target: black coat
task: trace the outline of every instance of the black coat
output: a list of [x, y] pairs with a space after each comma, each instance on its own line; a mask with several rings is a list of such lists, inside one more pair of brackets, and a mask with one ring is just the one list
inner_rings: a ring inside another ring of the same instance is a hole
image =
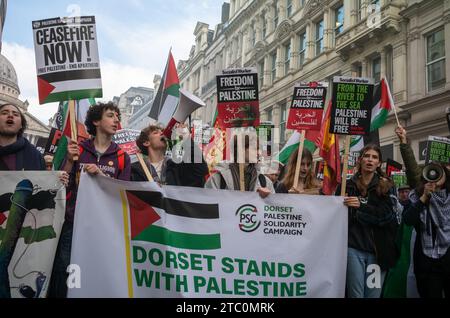
[[[2, 160], [2, 157], [8, 155], [12, 155], [12, 154], [16, 156], [16, 168], [15, 170], [19, 171], [23, 170], [30, 171], [40, 171], [45, 170], [45, 163], [43, 158], [40, 152], [26, 139], [22, 137], [18, 137], [17, 141], [13, 144], [9, 145], [5, 147], [0, 147], [0, 161]], [[5, 163], [1, 161], [0, 163], [0, 170], [8, 170]]]
[[[397, 241], [398, 224], [396, 214], [393, 208], [394, 203], [389, 195], [390, 191], [384, 195], [379, 196], [376, 191], [379, 181], [379, 177], [376, 173], [368, 187], [367, 195], [364, 199], [359, 208], [349, 208], [349, 227], [348, 232], [349, 236], [348, 243], [349, 247], [359, 250], [376, 254], [378, 264], [383, 271], [394, 266], [399, 256], [399, 248]], [[349, 197], [355, 196], [361, 198], [362, 196], [356, 184], [359, 174], [356, 174], [347, 184], [347, 193]], [[340, 185], [336, 191], [336, 194], [340, 194]]]

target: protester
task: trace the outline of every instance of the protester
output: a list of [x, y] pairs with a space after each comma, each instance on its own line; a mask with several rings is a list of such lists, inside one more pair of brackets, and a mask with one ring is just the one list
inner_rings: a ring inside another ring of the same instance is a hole
[[275, 190], [276, 189], [280, 183], [280, 179], [281, 173], [283, 169], [283, 164], [277, 161], [275, 161], [273, 162], [272, 163], [271, 169], [268, 174], [267, 172], [265, 175], [272, 183]]
[[398, 126], [395, 131], [400, 141], [400, 150], [401, 154], [405, 167], [406, 175], [408, 184], [411, 188], [415, 188], [420, 181], [421, 169], [417, 163], [413, 151], [411, 147], [408, 143], [406, 130], [402, 126]]
[[311, 153], [308, 149], [304, 148], [302, 153], [302, 157], [298, 182], [297, 188], [294, 188], [295, 175], [298, 157], [298, 151], [295, 151], [291, 156], [287, 165], [287, 171], [284, 177], [276, 189], [276, 193], [286, 193], [309, 194], [320, 194], [322, 185], [320, 181], [315, 177], [312, 167], [313, 157]]
[[[348, 206], [349, 213], [347, 281], [347, 296], [351, 298], [376, 298], [380, 297], [382, 284], [387, 270], [396, 264], [398, 256], [398, 248], [395, 242], [398, 226], [397, 220], [390, 194], [393, 183], [380, 169], [382, 158], [380, 147], [373, 145], [367, 145], [362, 149], [358, 162], [356, 174], [348, 181], [346, 191], [347, 195], [344, 199], [344, 205]], [[381, 272], [378, 283], [368, 287], [368, 276], [373, 273], [373, 265], [378, 265]], [[339, 185], [336, 193], [340, 194], [341, 190]]]
[[27, 127], [27, 122], [25, 117], [19, 108], [10, 104], [4, 104], [0, 106], [0, 171], [16, 171], [20, 170], [35, 171], [45, 170], [45, 165], [44, 160], [40, 152], [28, 140], [23, 137], [23, 134]]
[[411, 206], [404, 211], [403, 218], [405, 224], [413, 226], [417, 233], [414, 249], [414, 272], [416, 276], [416, 280], [419, 293], [422, 298], [450, 298], [450, 198], [449, 194], [450, 188], [450, 171], [444, 164], [440, 165], [444, 172], [441, 178], [436, 182], [428, 182], [422, 177], [417, 187], [410, 193]]
[[410, 205], [409, 195], [411, 190], [411, 188], [409, 185], [405, 184], [403, 185], [401, 185], [398, 189], [398, 198], [400, 203], [404, 208]]
[[70, 262], [70, 258], [75, 207], [80, 174], [82, 170], [91, 175], [97, 175], [106, 176], [122, 180], [129, 181], [131, 168], [130, 161], [130, 157], [116, 144], [112, 142], [112, 138], [118, 129], [120, 121], [120, 109], [111, 102], [106, 104], [100, 103], [89, 108], [85, 122], [88, 132], [94, 138], [86, 140], [79, 145], [75, 141], [71, 141], [68, 147], [66, 158], [62, 164], [63, 169], [70, 173], [70, 179], [67, 196], [65, 220], [63, 225], [54, 263], [52, 277], [49, 288], [49, 297], [66, 297], [67, 293], [67, 287], [66, 282], [68, 275], [66, 270]]
[[[245, 191], [257, 191], [262, 198], [266, 197], [271, 193], [275, 192], [272, 182], [267, 177], [260, 173], [256, 161], [250, 159], [256, 159], [257, 149], [253, 149], [250, 142], [250, 138], [245, 138], [244, 147], [244, 177]], [[205, 185], [205, 188], [216, 189], [236, 190], [237, 191], [241, 190], [240, 181], [240, 173], [237, 146], [237, 135], [234, 138], [234, 161], [231, 163], [219, 163], [215, 168]]]
[[[186, 133], [186, 126], [179, 124], [175, 129], [180, 132], [180, 136], [184, 139], [181, 141], [184, 152], [181, 162], [176, 162], [166, 155], [168, 139], [163, 135], [162, 127], [152, 125], [144, 129], [136, 141], [136, 143], [142, 153], [148, 157], [144, 161], [152, 176], [155, 181], [163, 185], [172, 185], [204, 188], [205, 178], [208, 173], [208, 168], [206, 163], [203, 158], [201, 151], [197, 149], [188, 132]], [[139, 162], [132, 164], [131, 173], [131, 177], [132, 181], [148, 181], [143, 168]]]

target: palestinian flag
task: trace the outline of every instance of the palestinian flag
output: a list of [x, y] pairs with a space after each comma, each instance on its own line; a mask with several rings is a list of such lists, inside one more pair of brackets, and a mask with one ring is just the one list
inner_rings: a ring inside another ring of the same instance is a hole
[[165, 70], [156, 96], [149, 114], [149, 117], [153, 119], [166, 126], [169, 122], [174, 114], [179, 102], [179, 93], [180, 85], [178, 76], [177, 71], [174, 60], [171, 52], [169, 52], [169, 55]]
[[388, 271], [383, 287], [383, 298], [417, 298], [419, 297], [417, 289], [415, 277], [413, 269], [413, 253], [416, 236], [416, 232], [412, 226], [408, 226], [402, 223], [399, 233], [399, 237], [401, 238], [400, 247], [400, 256], [395, 266]]
[[[59, 142], [57, 147], [58, 147], [53, 160], [53, 165], [55, 170], [61, 169], [61, 165], [66, 155], [68, 143], [71, 138], [71, 130], [70, 119], [68, 115], [68, 102], [60, 103], [61, 116], [64, 121], [63, 135]], [[92, 99], [77, 100], [75, 105], [77, 126], [78, 139], [88, 139], [89, 135], [84, 124], [86, 117], [87, 112], [90, 106], [95, 104], [95, 99], [91, 98]]]
[[206, 204], [187, 202], [163, 197], [161, 193], [157, 192], [137, 191], [126, 191], [126, 196], [130, 213], [130, 222], [131, 240], [155, 243], [182, 249], [201, 250], [213, 250], [221, 248], [220, 234], [214, 233], [209, 234], [185, 233], [172, 229], [167, 228], [160, 215], [165, 212], [166, 216], [176, 217], [180, 222], [184, 223], [192, 221], [219, 219], [219, 208], [217, 204]]
[[41, 104], [71, 100], [79, 100], [89, 98], [103, 97], [101, 77], [100, 69], [91, 69], [89, 70], [69, 71], [49, 73], [38, 76], [38, 82], [39, 100]]
[[[286, 144], [283, 148], [278, 155], [277, 161], [281, 162], [284, 166], [287, 164], [292, 153], [298, 150], [300, 144], [301, 132], [295, 131], [289, 139]], [[319, 136], [319, 131], [308, 130], [306, 131], [305, 142], [304, 147], [308, 149], [311, 153], [315, 152], [317, 148], [316, 143]]]
[[352, 138], [350, 149], [350, 152], [359, 152], [364, 146], [366, 144], [374, 143], [379, 145], [379, 129], [385, 125], [388, 116], [390, 111], [395, 107], [392, 96], [390, 91], [389, 86], [385, 78], [382, 78], [380, 84], [376, 86], [374, 96], [374, 104], [372, 109], [372, 113], [370, 131], [370, 136], [359, 136]]

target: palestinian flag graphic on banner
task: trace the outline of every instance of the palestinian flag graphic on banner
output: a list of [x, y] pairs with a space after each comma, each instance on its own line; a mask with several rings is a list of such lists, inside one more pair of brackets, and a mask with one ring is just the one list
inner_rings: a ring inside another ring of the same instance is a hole
[[193, 233], [186, 233], [167, 228], [165, 226], [161, 215], [169, 215], [174, 218], [178, 218], [183, 223], [193, 222], [194, 223], [199, 220], [219, 220], [219, 206], [216, 204], [206, 204], [181, 201], [163, 197], [161, 193], [157, 192], [135, 191], [125, 191], [129, 207], [131, 240], [155, 243], [178, 248], [196, 250], [215, 250], [221, 248], [220, 234], [216, 233], [203, 234]]

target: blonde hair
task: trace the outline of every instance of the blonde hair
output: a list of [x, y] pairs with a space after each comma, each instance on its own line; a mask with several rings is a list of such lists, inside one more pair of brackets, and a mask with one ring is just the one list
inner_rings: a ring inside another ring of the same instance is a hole
[[[314, 175], [312, 169], [312, 164], [313, 158], [311, 152], [305, 148], [302, 153], [302, 161], [307, 160], [308, 164], [310, 167], [307, 173], [304, 186], [305, 190], [309, 189], [318, 188], [321, 186], [320, 183]], [[295, 151], [291, 156], [287, 165], [286, 173], [282, 181], [281, 181], [287, 189], [291, 189], [294, 185], [295, 173], [297, 163], [298, 155], [298, 151]]]

